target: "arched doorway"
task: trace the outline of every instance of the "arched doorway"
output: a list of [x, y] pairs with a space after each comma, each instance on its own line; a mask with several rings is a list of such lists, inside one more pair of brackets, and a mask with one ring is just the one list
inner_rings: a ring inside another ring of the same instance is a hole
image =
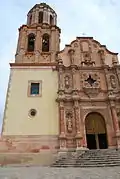
[[104, 118], [101, 116], [102, 115], [96, 112], [93, 113], [89, 113], [86, 118], [85, 121], [86, 134], [87, 142], [87, 147], [90, 149], [103, 149], [108, 148], [107, 139], [106, 128]]

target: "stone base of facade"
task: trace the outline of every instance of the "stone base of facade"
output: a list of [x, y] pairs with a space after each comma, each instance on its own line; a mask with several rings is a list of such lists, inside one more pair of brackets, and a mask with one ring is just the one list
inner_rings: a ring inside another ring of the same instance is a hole
[[58, 140], [58, 136], [37, 136], [33, 135], [35, 136], [1, 136], [0, 141], [0, 153], [32, 153], [38, 153], [44, 151], [46, 151], [57, 152], [57, 151], [59, 147]]
[[[54, 136], [44, 136], [46, 135], [38, 136], [29, 136], [31, 135], [25, 136], [12, 136], [8, 135], [10, 136], [1, 136], [0, 141], [0, 153], [33, 153], [48, 152], [55, 153], [57, 152], [62, 153], [60, 152], [65, 153], [69, 151], [74, 151], [72, 152], [84, 150], [90, 150], [86, 147], [78, 147], [74, 148], [62, 147], [59, 146], [59, 141], [58, 136], [52, 135]], [[110, 145], [112, 146], [108, 146], [108, 148], [115, 148], [118, 146], [114, 145]]]

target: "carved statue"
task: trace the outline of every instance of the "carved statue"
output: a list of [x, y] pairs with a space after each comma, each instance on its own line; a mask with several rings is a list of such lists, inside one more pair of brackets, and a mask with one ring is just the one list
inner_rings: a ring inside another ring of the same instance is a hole
[[98, 52], [100, 55], [101, 60], [104, 66], [105, 62], [105, 54], [104, 50], [100, 49], [102, 50], [99, 50]]
[[68, 88], [70, 87], [70, 77], [69, 76], [65, 76], [65, 87]]
[[92, 61], [91, 58], [90, 54], [87, 52], [86, 52], [82, 55], [84, 55], [84, 59], [81, 63], [82, 65], [93, 66], [95, 63], [95, 61]]
[[73, 128], [72, 119], [72, 113], [71, 112], [67, 112], [66, 114], [67, 122], [67, 128], [68, 132], [70, 132], [71, 133]]
[[90, 63], [91, 59], [88, 53], [85, 53], [84, 58], [85, 63]]
[[116, 83], [115, 76], [111, 75], [110, 78], [111, 86], [112, 88], [116, 88]]
[[74, 52], [76, 52], [72, 49], [71, 48], [68, 52], [70, 56], [70, 63], [71, 65], [74, 64]]

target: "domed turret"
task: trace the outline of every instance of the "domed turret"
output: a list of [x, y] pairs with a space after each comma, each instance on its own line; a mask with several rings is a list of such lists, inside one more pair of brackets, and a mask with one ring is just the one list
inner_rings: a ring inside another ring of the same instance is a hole
[[27, 21], [27, 25], [31, 25], [35, 23], [39, 24], [46, 23], [50, 25], [56, 25], [57, 23], [57, 15], [53, 9], [48, 5], [45, 3], [39, 3], [41, 4], [36, 4], [28, 13]]

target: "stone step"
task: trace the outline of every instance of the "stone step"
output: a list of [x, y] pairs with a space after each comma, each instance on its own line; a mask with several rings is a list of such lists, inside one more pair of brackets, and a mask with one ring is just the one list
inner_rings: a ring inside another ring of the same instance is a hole
[[100, 164], [96, 166], [97, 165], [93, 165], [89, 164], [91, 165], [75, 165], [74, 167], [78, 168], [77, 167], [81, 168], [84, 167], [82, 168], [89, 167], [111, 167], [120, 166], [120, 164]]
[[[76, 162], [76, 164], [91, 164], [89, 163], [93, 164], [97, 164], [104, 163], [102, 164], [109, 163], [120, 163], [120, 161], [103, 161], [105, 162], [99, 161], [87, 161], [85, 162]], [[67, 162], [65, 163], [69, 163], [69, 164], [71, 163]], [[62, 164], [62, 163], [61, 162], [61, 164]]]
[[[88, 161], [93, 160], [103, 161], [110, 160], [119, 160], [120, 158], [88, 158], [90, 159], [86, 158], [80, 158], [82, 159], [78, 158], [80, 159], [75, 159], [79, 161], [80, 160], [81, 161], [85, 161], [90, 160]], [[74, 161], [76, 160], [71, 160]], [[60, 162], [60, 161], [59, 160], [59, 162]]]
[[120, 160], [116, 160], [112, 161], [114, 160], [108, 161], [102, 161], [93, 160], [89, 161], [75, 161], [71, 163], [72, 162], [66, 161], [66, 163], [64, 162], [54, 163], [57, 164], [64, 164], [69, 163], [70, 164], [77, 163], [75, 164], [82, 163], [120, 163]]
[[52, 167], [64, 168], [67, 167], [76, 167], [74, 168], [81, 167], [79, 168], [86, 167], [111, 167], [112, 165], [112, 167], [116, 166], [120, 166], [120, 163], [116, 163], [118, 164], [101, 164], [97, 165], [95, 164], [91, 164], [83, 165], [85, 164], [81, 165], [83, 164], [79, 165], [72, 165], [68, 164], [64, 165], [53, 165]]
[[91, 154], [93, 155], [88, 154], [86, 155], [93, 156], [120, 156], [120, 154]]
[[80, 166], [96, 166], [97, 167], [106, 165], [104, 166], [108, 165], [106, 166], [120, 166], [120, 162], [118, 163], [97, 163], [99, 164], [93, 163], [88, 163], [74, 164], [68, 163], [64, 164], [60, 164], [52, 165], [52, 167], [55, 167], [62, 166], [60, 167], [64, 166], [62, 167], [67, 166], [75, 167]]
[[70, 153], [63, 156], [65, 157], [62, 157], [57, 160], [56, 161], [53, 165], [53, 166], [58, 167], [87, 167], [87, 166], [91, 167], [108, 166], [120, 166], [120, 151], [112, 150], [90, 150], [92, 151], [88, 150], [90, 151], [84, 151], [86, 152], [81, 155], [77, 154], [73, 155], [73, 152], [72, 154]]

